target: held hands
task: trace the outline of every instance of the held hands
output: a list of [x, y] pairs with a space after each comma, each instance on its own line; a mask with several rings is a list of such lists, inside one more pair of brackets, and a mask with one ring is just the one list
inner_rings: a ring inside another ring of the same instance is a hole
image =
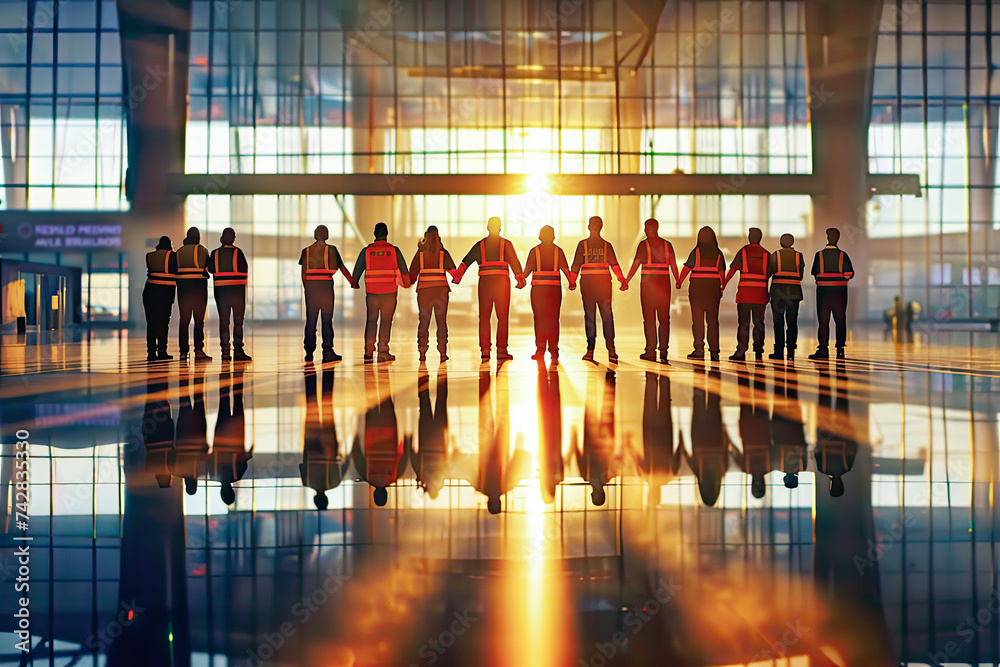
[[629, 285], [628, 281], [621, 281], [620, 284], [619, 290], [624, 292], [628, 290], [629, 286]]
[[525, 287], [526, 286], [526, 282], [523, 277], [523, 276], [518, 275], [520, 276], [516, 276], [516, 287], [517, 289], [521, 289]]
[[682, 283], [680, 280], [677, 280], [675, 284], [676, 288], [677, 289], [681, 289]]
[[576, 281], [574, 280], [570, 280], [569, 285], [569, 290], [573, 291], [574, 290], [576, 289]]

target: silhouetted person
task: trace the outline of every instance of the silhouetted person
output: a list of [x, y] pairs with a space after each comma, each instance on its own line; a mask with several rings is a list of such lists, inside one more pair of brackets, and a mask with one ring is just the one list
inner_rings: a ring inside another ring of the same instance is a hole
[[343, 358], [335, 352], [333, 345], [334, 333], [333, 320], [335, 301], [333, 279], [337, 272], [342, 273], [353, 288], [355, 284], [337, 248], [327, 243], [329, 231], [325, 225], [318, 225], [314, 232], [314, 243], [303, 249], [299, 260], [306, 307], [306, 319], [304, 335], [305, 362], [313, 361], [316, 344], [317, 320], [321, 320], [322, 334], [322, 361], [326, 363], [339, 361]]
[[771, 276], [770, 293], [770, 300], [774, 332], [774, 350], [769, 359], [781, 360], [787, 347], [787, 360], [793, 360], [797, 342], [799, 305], [803, 298], [801, 284], [804, 273], [804, 260], [802, 254], [793, 248], [794, 236], [790, 234], [783, 234], [780, 238], [781, 248], [770, 255], [768, 259], [768, 272]]
[[645, 380], [642, 425], [643, 451], [641, 467], [649, 479], [650, 491], [655, 502], [659, 502], [659, 489], [673, 478], [677, 471], [678, 463], [674, 458], [674, 439], [671, 406], [671, 387], [669, 375], [646, 371]]
[[723, 290], [738, 270], [740, 274], [736, 299], [738, 316], [737, 347], [733, 355], [729, 357], [730, 361], [739, 362], [745, 361], [745, 354], [749, 346], [751, 322], [753, 330], [753, 348], [756, 360], [762, 360], [764, 347], [764, 314], [769, 299], [768, 292], [768, 253], [760, 244], [762, 237], [762, 231], [756, 227], [749, 229], [747, 244], [735, 255], [723, 285]]
[[824, 249], [816, 253], [811, 271], [815, 279], [817, 292], [818, 334], [818, 346], [816, 352], [809, 356], [810, 359], [829, 359], [829, 320], [832, 315], [836, 328], [836, 352], [838, 360], [845, 358], [845, 351], [847, 331], [846, 313], [848, 298], [848, 281], [854, 277], [853, 267], [849, 256], [837, 246], [841, 233], [835, 228], [830, 228], [826, 231], [828, 243]]
[[[234, 245], [236, 236], [235, 230], [227, 227], [222, 233], [220, 238], [221, 246], [211, 253], [208, 268], [214, 279], [214, 294], [220, 318], [220, 342], [223, 361], [252, 361], [251, 357], [245, 353], [243, 334], [248, 277], [248, 264], [243, 251]], [[232, 321], [232, 343], [233, 355], [230, 354], [230, 321]]]
[[145, 449], [145, 471], [154, 476], [159, 488], [170, 488], [172, 479], [170, 471], [174, 465], [174, 422], [168, 394], [168, 382], [166, 378], [155, 378], [151, 376], [147, 379], [144, 410], [142, 418], [141, 427]]
[[[394, 403], [387, 371], [381, 370], [368, 370], [365, 375], [364, 384], [367, 409], [364, 417], [363, 438], [363, 463], [359, 466], [362, 477], [373, 489], [373, 499], [376, 506], [384, 506], [387, 502], [387, 488], [396, 482], [406, 465], [404, 454], [408, 449], [399, 433]], [[356, 445], [355, 450], [361, 451]]]
[[490, 514], [498, 514], [502, 508], [502, 497], [515, 488], [519, 482], [531, 475], [531, 456], [519, 445], [510, 451], [509, 398], [506, 373], [497, 373], [496, 402], [495, 410], [491, 387], [492, 383], [489, 371], [484, 366], [479, 375], [479, 443], [477, 476], [469, 480], [475, 489], [487, 497], [487, 509]]
[[244, 405], [244, 373], [240, 368], [234, 372], [220, 372], [219, 405], [212, 448], [214, 476], [221, 484], [220, 492], [221, 498], [226, 505], [232, 505], [235, 501], [235, 491], [232, 485], [241, 480], [246, 473], [252, 452], [246, 450], [246, 435]]
[[728, 464], [729, 439], [722, 421], [720, 387], [717, 377], [713, 377], [712, 386], [693, 387], [693, 402], [691, 418], [691, 453], [689, 463], [691, 469], [697, 480], [700, 495], [704, 504], [711, 507], [717, 503]]
[[418, 394], [419, 406], [418, 429], [418, 451], [410, 453], [410, 461], [417, 478], [417, 483], [432, 499], [436, 499], [444, 485], [449, 468], [449, 426], [447, 410], [448, 400], [448, 382], [447, 373], [443, 371], [439, 372], [436, 379], [436, 398], [433, 407], [431, 402], [429, 374], [425, 370], [421, 370], [418, 377]]
[[797, 382], [794, 370], [786, 368], [782, 374], [775, 372], [775, 404], [771, 421], [771, 443], [773, 460], [784, 473], [783, 481], [786, 488], [793, 489], [798, 487], [798, 473], [806, 469], [807, 444], [798, 395]]
[[334, 417], [333, 403], [334, 383], [334, 372], [331, 366], [323, 371], [322, 386], [322, 397], [317, 396], [317, 374], [314, 367], [306, 366], [305, 374], [306, 415], [304, 425], [303, 449], [302, 462], [299, 467], [301, 480], [304, 486], [314, 491], [314, 503], [317, 509], [324, 510], [328, 507], [327, 491], [337, 488], [341, 483], [347, 467], [347, 460], [341, 455]]
[[169, 329], [169, 322], [174, 302], [176, 282], [175, 277], [177, 269], [176, 256], [172, 249], [171, 240], [166, 236], [161, 236], [154, 250], [146, 254], [147, 279], [142, 294], [142, 299], [147, 325], [147, 361], [168, 360], [174, 358], [167, 354], [167, 340]]
[[189, 496], [196, 493], [199, 478], [205, 474], [209, 452], [206, 411], [204, 396], [204, 374], [197, 370], [194, 374], [193, 391], [193, 400], [191, 392], [191, 374], [184, 372], [181, 376], [179, 389], [180, 395], [175, 437], [175, 450], [173, 476], [184, 479], [185, 490]]
[[511, 242], [500, 236], [501, 220], [497, 217], [490, 217], [487, 223], [488, 235], [473, 246], [462, 261], [454, 275], [453, 282], [457, 285], [473, 262], [478, 262], [479, 338], [482, 362], [488, 362], [491, 354], [491, 317], [495, 310], [497, 317], [497, 329], [496, 336], [497, 360], [501, 362], [513, 359], [508, 350], [510, 297], [510, 270], [514, 273], [518, 289], [525, 285], [521, 264]]
[[447, 360], [448, 332], [447, 318], [450, 290], [447, 278], [448, 272], [455, 272], [456, 266], [449, 252], [443, 247], [437, 227], [431, 224], [427, 229], [410, 264], [409, 275], [410, 282], [416, 284], [418, 311], [418, 330], [417, 337], [419, 360], [425, 361], [429, 343], [429, 328], [432, 314], [436, 323], [437, 347], [441, 363]]
[[831, 385], [829, 373], [822, 369], [820, 373], [818, 403], [820, 407], [816, 439], [815, 460], [817, 470], [829, 479], [829, 492], [832, 497], [841, 497], [846, 489], [842, 477], [853, 468], [858, 449], [850, 414], [850, 404], [847, 387], [846, 369], [838, 362], [837, 373], [837, 388], [835, 397]]
[[579, 281], [584, 310], [584, 317], [587, 342], [587, 352], [583, 359], [587, 361], [593, 361], [596, 342], [596, 314], [599, 309], [602, 322], [604, 339], [609, 355], [609, 363], [617, 363], [618, 359], [615, 346], [615, 332], [612, 305], [612, 285], [609, 270], [614, 272], [623, 287], [626, 283], [612, 245], [601, 237], [604, 221], [598, 216], [592, 216], [588, 222], [589, 236], [578, 243], [571, 268], [572, 274], [580, 276]]
[[640, 288], [640, 297], [644, 328], [645, 350], [640, 359], [653, 362], [657, 362], [657, 350], [660, 363], [668, 364], [668, 354], [670, 323], [671, 286], [678, 281], [679, 276], [674, 251], [671, 243], [658, 235], [659, 223], [653, 218], [646, 220], [644, 227], [646, 238], [638, 244], [634, 258], [622, 290], [627, 289], [629, 283], [641, 264], [642, 270]]
[[366, 303], [366, 314], [364, 363], [371, 363], [375, 360], [376, 340], [378, 352], [377, 362], [395, 361], [389, 346], [393, 318], [397, 305], [397, 290], [399, 286], [410, 287], [409, 272], [401, 251], [387, 241], [388, 227], [381, 221], [374, 228], [374, 242], [365, 247], [355, 265], [353, 273], [354, 289], [360, 288], [361, 275], [365, 275]]
[[555, 489], [564, 480], [564, 467], [562, 445], [563, 428], [562, 424], [560, 380], [557, 368], [547, 370], [540, 363], [537, 370], [538, 376], [537, 396], [539, 439], [539, 476], [543, 501], [547, 504], [554, 503]]
[[200, 232], [197, 227], [190, 227], [181, 248], [176, 251], [177, 271], [177, 292], [179, 311], [179, 348], [181, 361], [189, 356], [189, 329], [192, 318], [194, 322], [194, 351], [196, 361], [207, 361], [212, 359], [204, 350], [205, 338], [205, 320], [208, 301], [207, 287], [209, 274], [208, 270], [209, 254], [207, 248], [200, 244]]
[[536, 351], [531, 358], [538, 361], [543, 360], [547, 347], [553, 364], [558, 360], [558, 352], [562, 291], [561, 272], [565, 274], [569, 282], [570, 289], [575, 289], [575, 278], [571, 273], [564, 251], [554, 243], [555, 234], [552, 226], [546, 225], [541, 228], [538, 239], [541, 243], [530, 250], [525, 263], [524, 276], [526, 280], [531, 275], [531, 303], [533, 315]]
[[614, 476], [616, 379], [614, 370], [607, 369], [603, 374], [594, 370], [587, 373], [587, 398], [585, 406], [582, 451], [577, 452], [580, 473], [584, 480], [588, 482], [592, 488], [591, 497], [595, 506], [603, 506], [606, 501], [605, 487]]
[[755, 375], [752, 392], [749, 376], [746, 370], [739, 370], [738, 380], [740, 404], [739, 429], [742, 446], [742, 455], [741, 468], [751, 479], [751, 492], [754, 498], [763, 498], [766, 490], [766, 476], [771, 470], [770, 418], [767, 403], [767, 388], [763, 377]]
[[689, 285], [689, 299], [693, 323], [694, 350], [686, 357], [689, 359], [704, 359], [704, 351], [706, 322], [710, 357], [712, 361], [719, 361], [719, 307], [721, 299], [725, 268], [725, 259], [717, 241], [714, 230], [706, 226], [699, 230], [696, 247], [691, 251], [677, 281], [678, 290], [689, 272], [692, 276]]

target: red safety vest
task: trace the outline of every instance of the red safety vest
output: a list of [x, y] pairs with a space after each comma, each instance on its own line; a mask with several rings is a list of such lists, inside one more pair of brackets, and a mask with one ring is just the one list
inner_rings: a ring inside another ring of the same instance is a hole
[[184, 245], [176, 251], [178, 272], [177, 279], [181, 280], [202, 279], [207, 279], [208, 275], [206, 268], [200, 264], [200, 249], [203, 247], [199, 245]]
[[610, 264], [607, 260], [607, 252], [608, 242], [604, 241], [603, 261], [590, 262], [589, 249], [589, 244], [587, 240], [584, 240], [584, 260], [581, 266], [580, 275], [585, 276], [596, 276], [601, 275], [606, 276], [610, 282]]
[[[169, 259], [172, 251], [164, 250], [160, 249], [146, 254], [147, 272], [147, 283], [152, 284], [170, 286], [175, 285], [175, 276], [169, 271]], [[160, 253], [162, 253], [162, 261]]]
[[641, 271], [644, 276], [648, 275], [653, 276], [669, 276], [671, 272], [670, 269], [670, 261], [673, 256], [672, 247], [668, 242], [664, 241], [665, 262], [653, 262], [651, 247], [648, 239], [644, 241], [646, 248], [646, 262], [642, 264]]
[[[237, 271], [237, 263], [236, 261], [238, 250], [235, 246], [227, 245], [220, 248], [215, 251], [214, 268], [214, 286], [218, 287], [223, 286], [246, 286], [248, 273]], [[220, 257], [223, 253], [223, 249], [229, 249], [228, 259], [224, 262], [220, 262]]]
[[700, 248], [696, 248], [695, 266], [691, 271], [692, 278], [709, 279], [719, 280], [721, 283], [721, 277], [718, 266], [718, 257], [713, 265], [703, 265], [701, 261]]
[[395, 293], [400, 282], [399, 270], [396, 247], [383, 240], [378, 240], [365, 248], [365, 280], [366, 292], [370, 294], [388, 294]]
[[[742, 263], [736, 301], [738, 303], [766, 304], [769, 300], [767, 288], [767, 254], [762, 247], [745, 246], [740, 252]], [[759, 267], [751, 268], [752, 261], [759, 261]], [[751, 257], [751, 251], [747, 248], [753, 248], [755, 257]]]
[[554, 286], [561, 287], [561, 281], [558, 258], [559, 249], [553, 244], [553, 270], [539, 270], [541, 267], [541, 259], [540, 246], [536, 246], [534, 249], [535, 269], [532, 273], [532, 286]]
[[780, 249], [775, 252], [775, 259], [776, 271], [773, 275], [771, 280], [772, 284], [801, 285], [802, 279], [800, 275], [802, 261], [802, 257], [801, 253], [795, 252], [795, 266], [794, 270], [787, 270], [783, 268]]
[[[330, 282], [337, 271], [337, 268], [330, 268], [330, 262], [329, 257], [331, 246], [324, 243], [319, 245], [314, 244], [305, 249], [306, 256], [305, 261], [305, 280], [309, 281]], [[322, 257], [318, 257], [313, 251], [313, 248], [322, 248]]]
[[419, 254], [419, 271], [416, 290], [434, 287], [448, 287], [447, 277], [444, 267], [444, 250], [438, 251], [438, 261], [436, 267], [425, 267], [425, 252], [421, 251]]
[[480, 240], [480, 258], [478, 272], [479, 277], [498, 276], [509, 277], [509, 265], [505, 258], [506, 245], [507, 243], [506, 239], [501, 238], [501, 258], [498, 260], [487, 260], [486, 255], [486, 239]]
[[853, 276], [853, 272], [843, 272], [845, 253], [838, 249], [838, 267], [836, 272], [827, 272], [825, 265], [825, 250], [819, 252], [820, 271], [816, 278], [817, 286], [847, 286], [849, 279]]

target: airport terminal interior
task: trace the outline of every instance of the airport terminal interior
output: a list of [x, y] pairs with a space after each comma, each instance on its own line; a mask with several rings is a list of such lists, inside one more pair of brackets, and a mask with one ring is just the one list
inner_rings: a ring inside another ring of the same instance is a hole
[[[1000, 2], [970, 0], [0, 0], [0, 667], [216, 667], [746, 665], [1000, 665], [1000, 220], [998, 175]], [[557, 286], [511, 278], [508, 346], [480, 343], [481, 302], [499, 279], [481, 264], [445, 274], [450, 284], [445, 361], [433, 321], [425, 360], [418, 341], [419, 289], [398, 273], [384, 293], [399, 291], [387, 350], [365, 339], [379, 272], [396, 270], [370, 249], [381, 222], [408, 266], [432, 225], [457, 265], [475, 254], [493, 216], [523, 265], [550, 228], [571, 264], [594, 215], [626, 275], [634, 259], [655, 265], [644, 222], [653, 217], [682, 265], [706, 226], [715, 232], [724, 265], [744, 263], [721, 297], [719, 360], [700, 354], [692, 324], [703, 305], [696, 286], [665, 284], [669, 329], [650, 347], [644, 305], [659, 279], [654, 266], [613, 291], [614, 355], [607, 348], [604, 311], [586, 333], [587, 266]], [[771, 306], [766, 307], [764, 353], [737, 360], [751, 229], [770, 253], [790, 234], [805, 263], [796, 347], [777, 345]], [[181, 249], [191, 226], [210, 253], [205, 328], [204, 358], [180, 341]], [[314, 278], [333, 298], [334, 358], [302, 338]], [[812, 358], [832, 289], [846, 301], [846, 330], [827, 355]], [[321, 224], [344, 261], [347, 276], [305, 254]], [[533, 359], [541, 321], [559, 326], [558, 358]], [[850, 257], [829, 285], [817, 287], [813, 256]], [[242, 338], [220, 316], [236, 291], [246, 310]], [[157, 313], [170, 313], [165, 344], [147, 342]], [[349, 275], [363, 260], [366, 274], [356, 290]], [[829, 227], [840, 230], [839, 249], [827, 249]], [[562, 294], [559, 311], [534, 294]]]

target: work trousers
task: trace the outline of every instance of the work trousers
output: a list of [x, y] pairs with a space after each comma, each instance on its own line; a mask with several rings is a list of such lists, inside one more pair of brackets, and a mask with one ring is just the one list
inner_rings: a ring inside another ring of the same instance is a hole
[[764, 320], [766, 304], [746, 303], [737, 303], [738, 324], [736, 353], [744, 353], [748, 350], [751, 326], [753, 331], [753, 348], [755, 353], [763, 353], [764, 345]]
[[175, 287], [171, 285], [162, 285], [152, 284], [147, 282], [142, 293], [142, 299], [147, 325], [147, 354], [166, 354], [169, 325], [175, 294]]
[[218, 286], [213, 289], [220, 319], [220, 345], [223, 354], [228, 354], [230, 350], [230, 320], [232, 323], [232, 346], [235, 351], [242, 352], [244, 348], [244, 321], [246, 306], [246, 287], [239, 285], [231, 285], [227, 286]]
[[584, 319], [588, 350], [595, 350], [596, 340], [596, 312], [600, 310], [605, 342], [608, 349], [613, 350], [615, 346], [614, 340], [615, 336], [614, 322], [612, 308], [612, 288], [610, 276], [581, 276], [580, 287], [584, 310]]
[[721, 296], [721, 289], [717, 287], [713, 290], [701, 289], [689, 292], [689, 298], [693, 321], [692, 328], [694, 343], [694, 351], [699, 354], [704, 351], [707, 322], [707, 335], [709, 352], [719, 354], [719, 311]]
[[448, 286], [434, 286], [417, 289], [418, 319], [418, 330], [417, 335], [418, 351], [422, 354], [427, 352], [429, 339], [429, 330], [432, 314], [436, 323], [437, 345], [438, 351], [443, 354], [447, 351], [448, 334], [447, 315], [450, 294]]
[[333, 315], [335, 299], [332, 281], [306, 280], [304, 284], [306, 311], [306, 320], [304, 332], [304, 350], [308, 353], [314, 352], [316, 348], [317, 321], [321, 319], [322, 335], [322, 347], [324, 351], [332, 351], [334, 338]]
[[661, 279], [657, 278], [642, 280], [640, 287], [640, 301], [644, 326], [645, 346], [645, 354], [653, 354], [657, 349], [664, 358], [668, 353], [670, 324], [669, 315], [671, 296], [671, 289], [668, 275]]
[[562, 287], [557, 285], [541, 285], [532, 287], [530, 297], [533, 314], [536, 352], [544, 355], [547, 346], [550, 355], [554, 358], [558, 356], [558, 350], [560, 323], [559, 319], [562, 299]]
[[817, 287], [817, 312], [819, 320], [818, 331], [818, 345], [822, 350], [829, 347], [829, 321], [832, 314], [835, 323], [836, 339], [836, 348], [843, 349], [846, 345], [846, 336], [847, 332], [846, 319], [846, 312], [848, 300], [848, 287], [836, 286], [830, 287]]
[[508, 346], [509, 315], [511, 287], [509, 278], [505, 276], [487, 276], [479, 278], [478, 295], [480, 312], [479, 317], [479, 342], [481, 351], [485, 357], [491, 350], [491, 319], [494, 309], [497, 316], [496, 346], [499, 353], [506, 354]]
[[771, 307], [774, 332], [774, 352], [779, 353], [787, 346], [788, 351], [795, 351], [798, 331], [797, 320], [800, 301], [772, 298]]
[[179, 348], [181, 355], [187, 354], [189, 350], [189, 328], [192, 318], [194, 321], [194, 350], [199, 351], [204, 350], [205, 336], [205, 322], [208, 299], [207, 298], [207, 279], [178, 279], [177, 284], [177, 297], [179, 309]]
[[397, 305], [397, 292], [380, 294], [368, 293], [366, 297], [365, 356], [372, 356], [376, 348], [376, 335], [378, 343], [377, 349], [381, 353], [388, 353], [393, 318]]

